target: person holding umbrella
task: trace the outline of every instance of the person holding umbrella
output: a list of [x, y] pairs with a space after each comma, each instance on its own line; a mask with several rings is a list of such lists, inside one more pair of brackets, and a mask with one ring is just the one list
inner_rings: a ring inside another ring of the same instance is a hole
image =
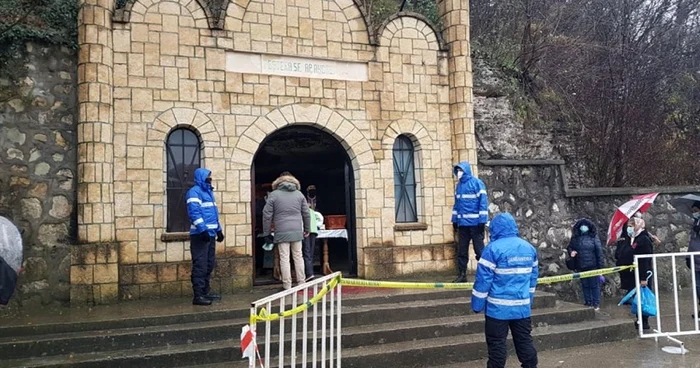
[[[635, 255], [654, 254], [653, 243], [650, 235], [646, 230], [644, 219], [637, 217], [632, 217], [628, 222], [625, 231], [630, 239], [631, 248], [633, 249], [633, 257]], [[639, 260], [638, 264], [640, 281], [640, 286], [652, 288], [651, 281], [647, 282], [647, 273], [653, 270], [651, 258], [644, 258]], [[648, 316], [642, 316], [642, 321], [643, 329], [646, 330], [650, 329], [648, 318]], [[639, 321], [635, 321], [635, 328], [638, 328]]]
[[[696, 194], [689, 194], [684, 196], [672, 199], [669, 202], [676, 210], [692, 217], [693, 221], [690, 237], [688, 252], [700, 252], [700, 195]], [[699, 300], [700, 298], [700, 256], [693, 256], [693, 262], [695, 265], [695, 273], [696, 289]], [[690, 256], [686, 257], [686, 265], [692, 269], [692, 266]]]

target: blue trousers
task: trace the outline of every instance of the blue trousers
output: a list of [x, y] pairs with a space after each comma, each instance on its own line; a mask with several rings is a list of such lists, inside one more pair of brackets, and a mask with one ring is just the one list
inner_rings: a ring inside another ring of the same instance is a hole
[[600, 282], [598, 277], [589, 277], [587, 278], [582, 278], [581, 282], [584, 299], [585, 304], [590, 306], [597, 307], [600, 305], [600, 296], [601, 292], [600, 287]]
[[192, 266], [191, 279], [194, 297], [200, 297], [208, 295], [210, 291], [210, 280], [211, 274], [215, 267], [215, 255], [216, 251], [215, 244], [216, 237], [210, 237], [207, 242], [198, 235], [190, 236], [190, 249], [192, 261]]

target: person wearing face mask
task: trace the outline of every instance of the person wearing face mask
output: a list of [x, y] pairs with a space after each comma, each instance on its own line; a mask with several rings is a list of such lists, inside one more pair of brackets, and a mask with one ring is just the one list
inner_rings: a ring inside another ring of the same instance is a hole
[[[693, 220], [693, 225], [691, 229], [690, 240], [688, 252], [700, 252], [700, 201], [696, 201], [691, 207], [691, 211]], [[695, 275], [697, 295], [700, 303], [700, 256], [694, 256], [693, 261], [695, 264]], [[686, 262], [688, 267], [691, 268], [691, 264], [690, 257], [687, 257]]]
[[459, 283], [467, 282], [468, 247], [470, 242], [473, 242], [476, 259], [480, 259], [484, 245], [484, 239], [485, 225], [488, 221], [488, 198], [485, 185], [481, 180], [473, 176], [469, 162], [464, 161], [454, 167], [453, 172], [457, 179], [455, 194], [455, 201], [452, 214], [452, 222], [458, 231], [457, 261], [459, 276], [452, 282]]
[[210, 292], [210, 277], [215, 267], [215, 241], [223, 243], [224, 235], [219, 221], [218, 212], [213, 191], [211, 171], [204, 168], [197, 168], [194, 173], [195, 185], [187, 191], [186, 198], [188, 215], [191, 223], [190, 238], [190, 249], [192, 261], [191, 279], [194, 297], [193, 305], [211, 305], [213, 300], [219, 300], [221, 296]]
[[[597, 233], [597, 228], [595, 224], [588, 219], [581, 219], [574, 224], [572, 235], [567, 251], [568, 255], [573, 262], [566, 262], [573, 265], [573, 271], [580, 272], [589, 271], [604, 268], [604, 255], [601, 243]], [[598, 277], [581, 278], [581, 282], [585, 305], [599, 311], [600, 299], [600, 285]]]
[[317, 196], [316, 189], [315, 185], [309, 185], [307, 188], [307, 197], [306, 195], [307, 202], [309, 206], [313, 211], [317, 210]]
[[[626, 231], [627, 227], [625, 227], [616, 243], [615, 257], [616, 261], [616, 266], [628, 266], [634, 264], [634, 250], [632, 247], [631, 238]], [[636, 287], [634, 269], [626, 269], [628, 270], [619, 271], [620, 281], [620, 288], [625, 295]]]
[[[626, 234], [630, 239], [631, 247], [635, 255], [654, 254], [653, 241], [646, 229], [644, 219], [637, 217], [632, 217], [628, 222], [627, 226], [625, 229]], [[653, 271], [651, 258], [641, 258], [638, 263], [640, 283], [641, 287], [648, 286], [651, 290], [652, 286], [651, 282], [653, 278], [647, 284], [647, 271]], [[642, 321], [643, 329], [647, 330], [650, 328], [648, 318], [648, 316], [643, 316]], [[639, 321], [635, 321], [635, 328], [637, 328]]]

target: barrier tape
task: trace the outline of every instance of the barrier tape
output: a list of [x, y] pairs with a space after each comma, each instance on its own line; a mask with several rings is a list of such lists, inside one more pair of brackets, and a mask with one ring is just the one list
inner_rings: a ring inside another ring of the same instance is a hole
[[[384, 288], [423, 289], [452, 289], [473, 290], [473, 283], [426, 283], [404, 282], [378, 281], [355, 279], [342, 279], [341, 284], [345, 286]], [[559, 282], [570, 281], [576, 279], [586, 278], [615, 273], [625, 270], [635, 268], [635, 265], [621, 266], [595, 270], [569, 274], [539, 278], [537, 284], [549, 284]]]
[[271, 322], [279, 319], [293, 316], [306, 310], [322, 299], [328, 292], [336, 287], [340, 281], [340, 275], [339, 277], [334, 278], [319, 291], [316, 295], [306, 302], [292, 309], [286, 310], [280, 313], [268, 314], [265, 308], [261, 308], [260, 312], [256, 315], [252, 314], [250, 317], [250, 321], [251, 325], [255, 324], [256, 322], [263, 321]]
[[[344, 286], [379, 288], [408, 289], [439, 289], [462, 290], [472, 290], [474, 283], [428, 283], [406, 282], [379, 281], [356, 279], [344, 279], [339, 276], [333, 279], [316, 295], [308, 301], [294, 308], [280, 313], [268, 314], [265, 308], [261, 309], [258, 315], [251, 315], [250, 320], [251, 325], [261, 321], [274, 321], [279, 319], [293, 316], [306, 310], [318, 302], [331, 290], [339, 283]], [[561, 275], [540, 278], [536, 281], [538, 285], [548, 285], [554, 283], [599, 276], [634, 269], [635, 265], [628, 265]]]

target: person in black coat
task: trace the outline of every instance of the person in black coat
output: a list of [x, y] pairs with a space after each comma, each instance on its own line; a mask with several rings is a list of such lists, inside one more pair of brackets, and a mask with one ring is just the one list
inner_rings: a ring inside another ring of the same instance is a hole
[[[633, 216], [629, 221], [625, 230], [630, 239], [631, 246], [635, 255], [654, 254], [653, 241], [646, 229], [644, 220]], [[640, 287], [646, 287], [653, 288], [651, 278], [647, 283], [647, 271], [653, 271], [652, 258], [643, 258], [638, 260], [639, 277]], [[643, 316], [642, 319], [643, 329], [647, 330], [650, 328], [648, 318], [648, 316]], [[635, 326], [638, 326], [639, 321], [635, 321]]]
[[[587, 219], [580, 219], [574, 226], [572, 232], [572, 237], [568, 247], [567, 252], [571, 258], [567, 265], [575, 271], [580, 272], [589, 271], [603, 268], [605, 263], [602, 245], [597, 233], [597, 227], [593, 222]], [[598, 310], [600, 303], [600, 282], [598, 277], [590, 277], [581, 279], [581, 283], [584, 297], [584, 304]]]
[[[616, 261], [616, 266], [628, 266], [634, 264], [634, 250], [632, 247], [631, 239], [627, 232], [625, 227], [622, 232], [621, 237], [617, 240], [616, 245], [615, 257]], [[626, 269], [628, 270], [619, 271], [620, 279], [620, 288], [623, 292], [625, 294], [632, 290], [636, 287], [634, 269]]]

